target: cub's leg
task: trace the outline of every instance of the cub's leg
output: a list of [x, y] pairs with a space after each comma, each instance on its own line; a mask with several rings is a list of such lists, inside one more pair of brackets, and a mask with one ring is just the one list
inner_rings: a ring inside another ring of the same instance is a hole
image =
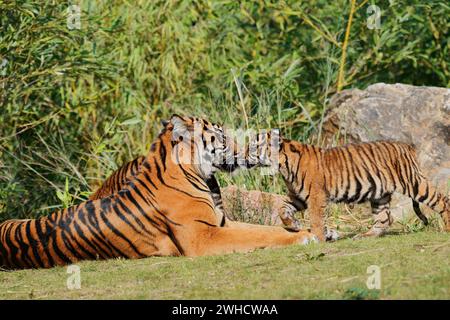
[[413, 200], [413, 206], [416, 213], [422, 221], [426, 224], [426, 217], [419, 215], [420, 211], [418, 202], [422, 203], [426, 205], [441, 215], [446, 227], [446, 231], [450, 231], [450, 199], [441, 193], [436, 190], [436, 188], [424, 177], [422, 177], [416, 182], [417, 188], [410, 188], [413, 190], [409, 190], [408, 194]]
[[391, 215], [390, 208], [391, 194], [387, 194], [381, 198], [371, 201], [372, 213], [374, 217], [375, 222], [371, 229], [367, 232], [356, 236], [355, 238], [370, 237], [377, 237], [382, 236], [393, 222], [393, 219]]
[[326, 200], [326, 196], [323, 191], [319, 189], [312, 188], [308, 199], [307, 204], [309, 212], [311, 224], [311, 229], [312, 233], [316, 235], [320, 241], [326, 241], [327, 238], [325, 233], [324, 218], [324, 210], [327, 204]]
[[278, 213], [281, 220], [286, 227], [286, 228], [290, 230], [297, 231], [301, 230], [301, 224], [299, 220], [295, 217], [295, 213], [304, 211], [307, 207], [305, 202], [298, 199], [290, 193], [289, 200], [283, 200], [282, 210]]

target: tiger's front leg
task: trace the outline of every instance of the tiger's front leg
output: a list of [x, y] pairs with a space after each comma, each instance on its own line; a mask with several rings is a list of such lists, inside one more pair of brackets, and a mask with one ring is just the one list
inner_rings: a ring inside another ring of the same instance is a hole
[[203, 224], [198, 224], [189, 228], [189, 232], [178, 232], [178, 239], [183, 245], [183, 254], [186, 256], [193, 256], [214, 255], [241, 252], [243, 253], [262, 248], [272, 248], [285, 246], [293, 244], [307, 244], [318, 241], [316, 236], [310, 232], [304, 230], [297, 232], [290, 232], [281, 227], [257, 225], [252, 225], [235, 222], [227, 227], [222, 227], [210, 226]]
[[[288, 230], [300, 231], [302, 227], [301, 222], [295, 217], [295, 213], [300, 212], [304, 212], [307, 208], [307, 204], [303, 201], [299, 199], [292, 194], [289, 194], [290, 200], [286, 202], [283, 208], [284, 210], [279, 215], [282, 221]], [[339, 233], [335, 230], [324, 226], [325, 237], [325, 241], [337, 241], [340, 237]]]

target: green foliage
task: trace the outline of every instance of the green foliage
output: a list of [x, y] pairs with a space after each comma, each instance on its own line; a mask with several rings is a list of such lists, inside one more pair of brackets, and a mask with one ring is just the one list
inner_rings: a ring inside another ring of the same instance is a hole
[[64, 191], [61, 191], [57, 190], [56, 195], [57, 197], [61, 202], [64, 208], [67, 208], [71, 206], [72, 204], [73, 197], [72, 196], [69, 192], [69, 182], [67, 178], [66, 177], [66, 182]]
[[[285, 135], [304, 140], [315, 130], [320, 130], [320, 121], [331, 95], [336, 92], [342, 45], [350, 7], [348, 1], [206, 1], [82, 1], [81, 30], [69, 29], [67, 25], [69, 1], [52, 0], [43, 2], [35, 0], [0, 1], [0, 219], [34, 217], [63, 206], [56, 192], [65, 193], [65, 182], [69, 182], [69, 194], [77, 201], [85, 199], [91, 188], [124, 162], [137, 155], [146, 153], [153, 138], [160, 131], [159, 121], [173, 113], [194, 114], [242, 128], [247, 125], [258, 128], [280, 127]], [[448, 86], [450, 82], [449, 59], [449, 5], [444, 1], [379, 1], [375, 2], [381, 9], [381, 30], [367, 29], [367, 7], [373, 2], [360, 0], [354, 16], [348, 45], [343, 87], [363, 87], [376, 82], [401, 82], [419, 85]], [[277, 179], [252, 173], [243, 173], [233, 178], [222, 176], [222, 183], [234, 182], [248, 187], [276, 191], [282, 188]]]

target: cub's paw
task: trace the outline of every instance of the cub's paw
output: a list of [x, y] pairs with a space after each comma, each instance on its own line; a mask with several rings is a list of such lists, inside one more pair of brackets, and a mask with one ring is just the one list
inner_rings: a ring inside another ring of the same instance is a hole
[[325, 233], [325, 240], [328, 242], [337, 241], [340, 237], [339, 233], [334, 229], [330, 229], [326, 228]]
[[285, 228], [289, 231], [298, 231], [302, 230], [302, 226], [300, 221], [296, 219], [292, 219], [288, 221], [290, 222], [289, 223], [285, 223]]
[[286, 204], [285, 207], [284, 211], [279, 214], [279, 216], [284, 225], [287, 230], [292, 231], [300, 231], [302, 228], [301, 222], [295, 216], [296, 209], [293, 205], [289, 204]]

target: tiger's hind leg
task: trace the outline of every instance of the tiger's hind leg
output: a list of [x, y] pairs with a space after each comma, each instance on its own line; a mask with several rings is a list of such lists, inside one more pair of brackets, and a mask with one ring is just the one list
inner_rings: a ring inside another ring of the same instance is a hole
[[429, 223], [427, 218], [422, 212], [420, 209], [419, 203], [417, 201], [413, 200], [412, 203], [413, 203], [413, 207], [414, 211], [419, 218], [424, 224], [424, 225], [428, 225], [428, 223]]
[[374, 224], [368, 232], [355, 236], [355, 239], [367, 237], [377, 237], [382, 236], [393, 223], [393, 219], [391, 215], [390, 208], [391, 194], [388, 194], [379, 199], [373, 200], [370, 202], [372, 210], [372, 214], [374, 215]]

